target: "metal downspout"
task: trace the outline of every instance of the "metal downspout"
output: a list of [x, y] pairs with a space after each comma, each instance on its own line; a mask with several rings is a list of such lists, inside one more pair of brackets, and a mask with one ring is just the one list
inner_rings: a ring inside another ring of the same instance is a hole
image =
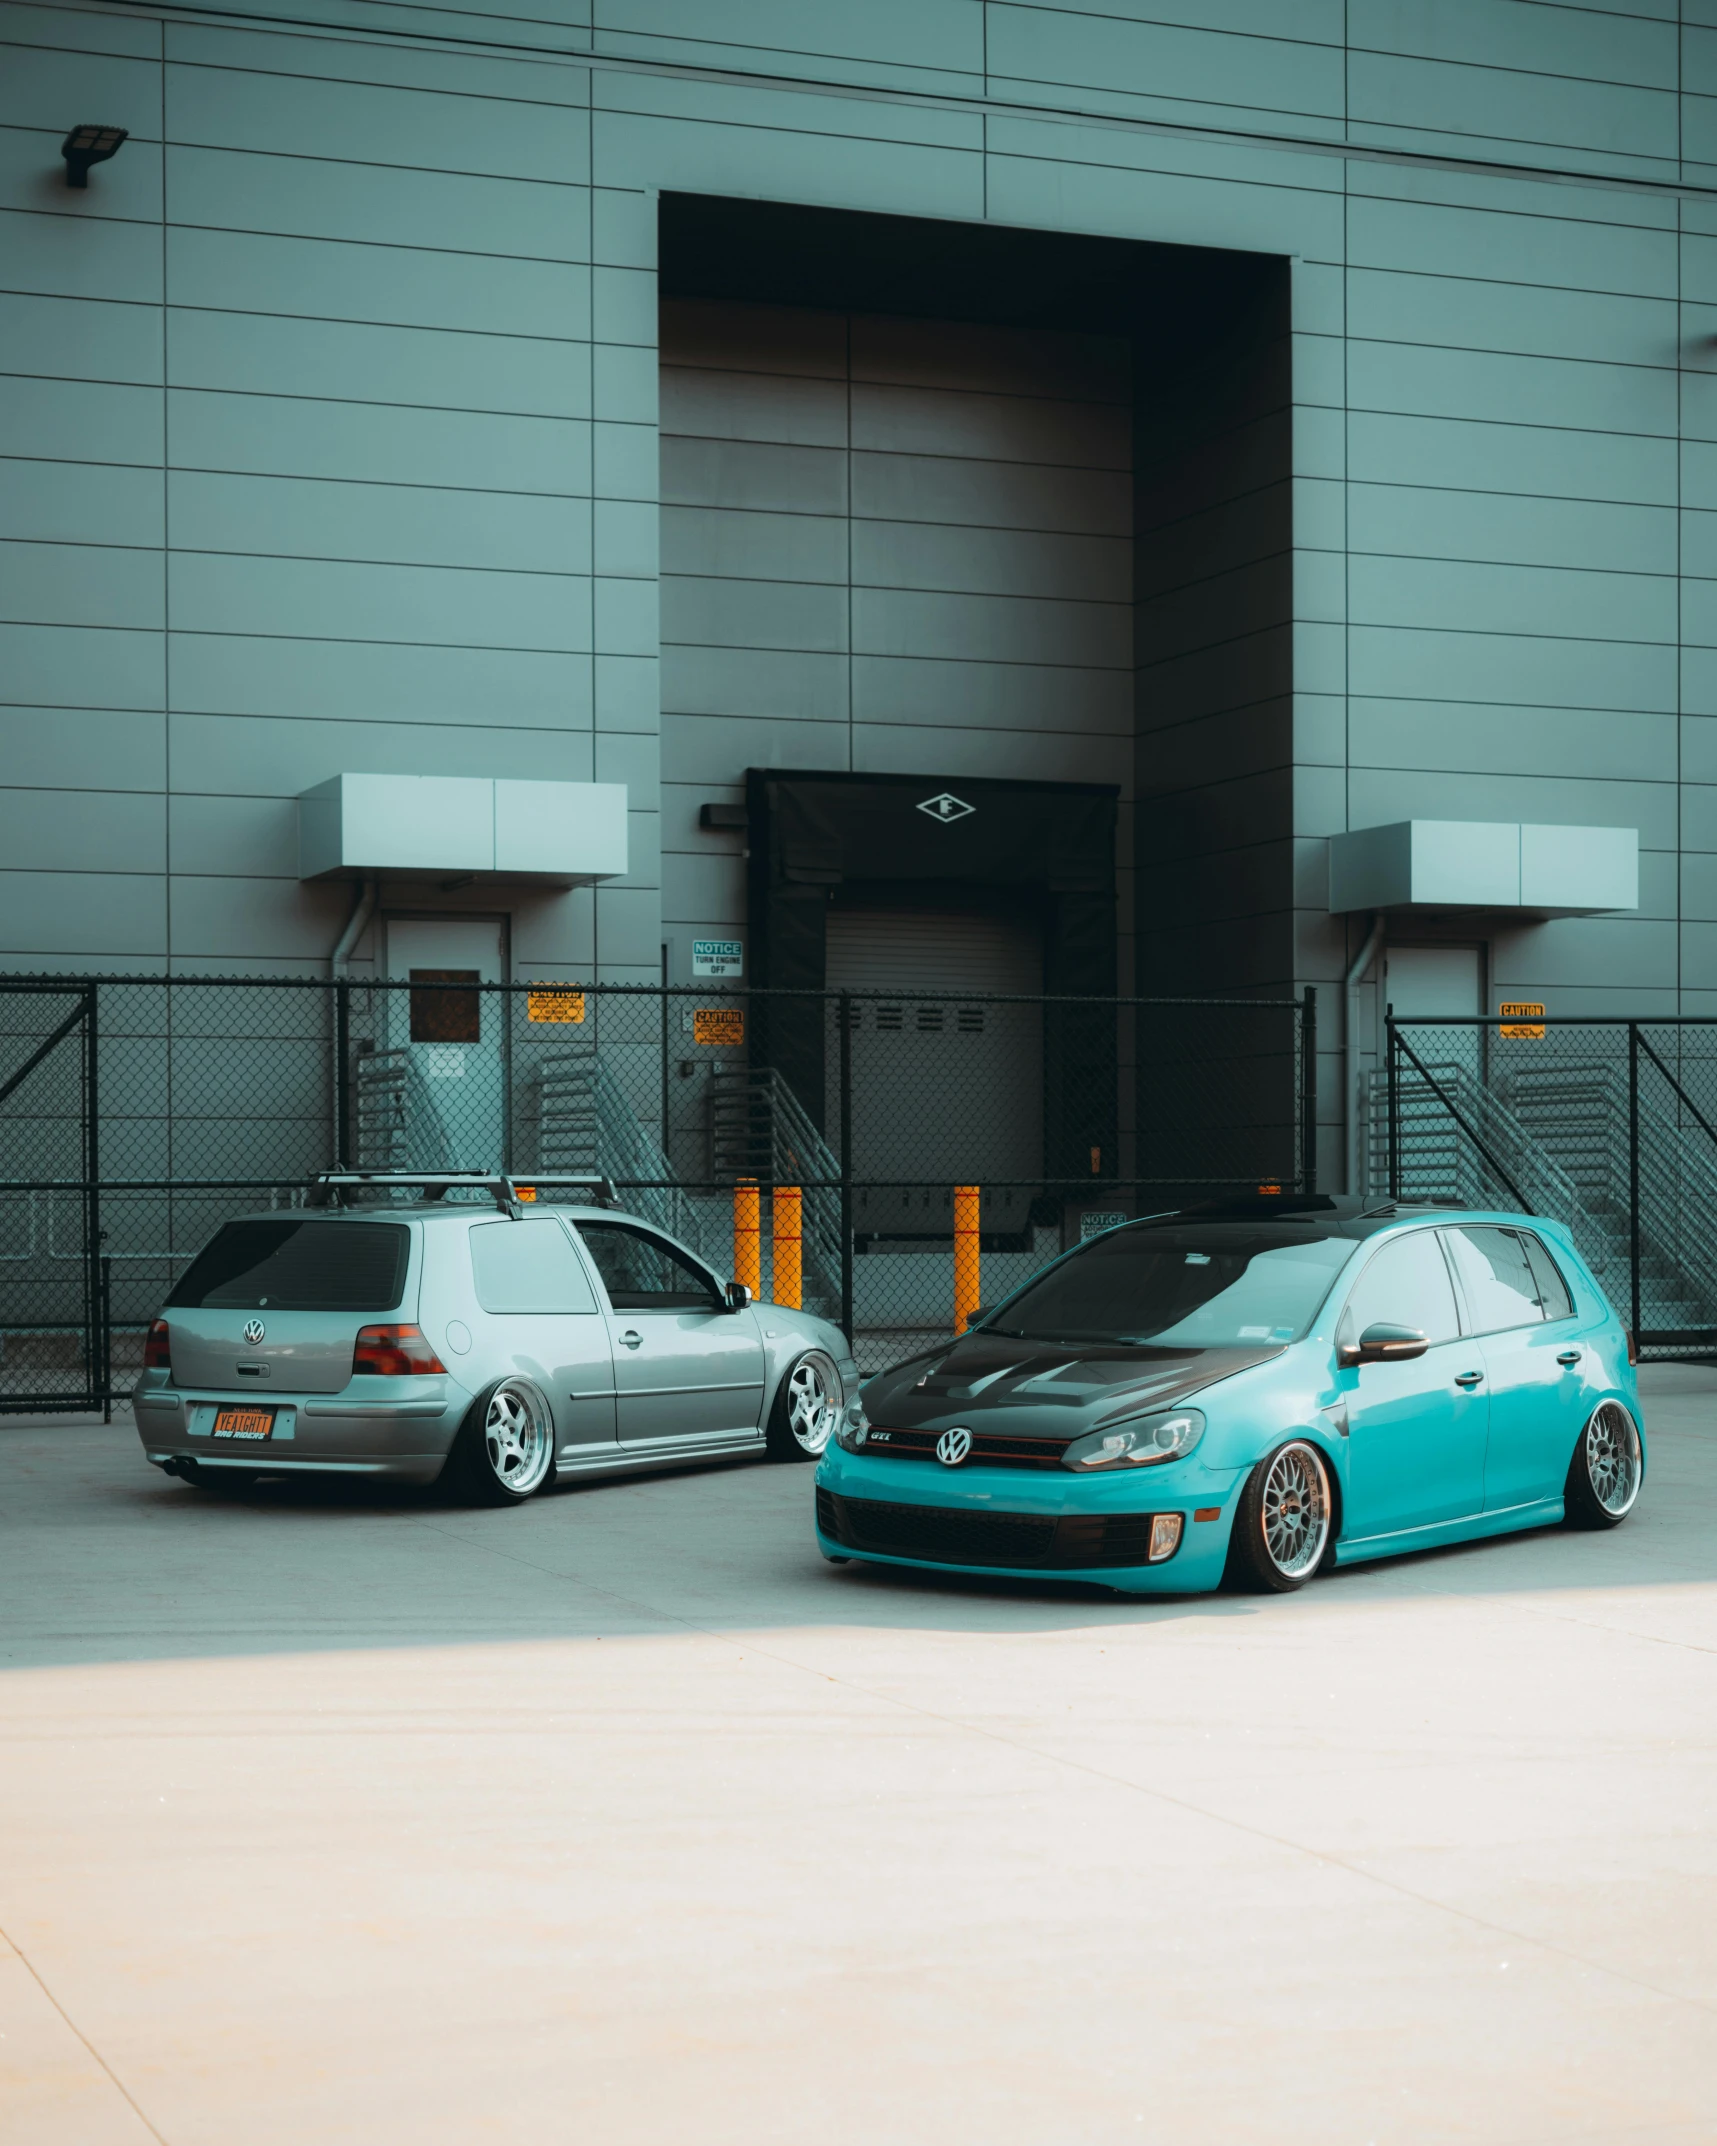
[[379, 880], [369, 879], [362, 882], [352, 912], [331, 956], [331, 974], [336, 982], [346, 980], [352, 954], [359, 939], [373, 918], [379, 899]]
[[1344, 1057], [1346, 1184], [1350, 1194], [1360, 1191], [1361, 1162], [1360, 1149], [1360, 1073], [1357, 1035], [1359, 990], [1366, 973], [1377, 956], [1384, 937], [1384, 917], [1374, 914], [1361, 949], [1344, 977]]
[[356, 945], [373, 918], [379, 903], [379, 881], [369, 878], [361, 883], [353, 909], [331, 956], [330, 1022], [333, 1040], [330, 1055], [330, 1126], [329, 1163], [336, 1168], [346, 1161], [343, 1095], [346, 1069], [342, 1062], [346, 1046], [345, 1003], [350, 961]]

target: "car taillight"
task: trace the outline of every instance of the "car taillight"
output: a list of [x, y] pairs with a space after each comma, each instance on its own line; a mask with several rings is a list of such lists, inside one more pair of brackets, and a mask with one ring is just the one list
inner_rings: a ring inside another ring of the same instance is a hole
[[1638, 1362], [1638, 1346], [1633, 1330], [1629, 1328], [1624, 1328], [1626, 1343], [1626, 1356], [1629, 1366], [1636, 1366]]
[[171, 1370], [170, 1329], [163, 1319], [157, 1318], [151, 1323], [146, 1336], [143, 1355], [143, 1369], [148, 1370]]
[[444, 1373], [446, 1369], [421, 1331], [415, 1324], [365, 1325], [356, 1337], [352, 1375], [405, 1376]]

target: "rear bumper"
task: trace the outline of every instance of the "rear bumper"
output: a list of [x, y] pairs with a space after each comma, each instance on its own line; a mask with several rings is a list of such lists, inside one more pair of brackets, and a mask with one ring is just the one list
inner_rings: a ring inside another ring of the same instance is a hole
[[211, 1470], [231, 1468], [278, 1473], [309, 1471], [377, 1476], [412, 1482], [432, 1482], [440, 1473], [473, 1397], [451, 1379], [437, 1378], [434, 1393], [401, 1391], [408, 1381], [375, 1381], [391, 1391], [325, 1395], [269, 1394], [265, 1404], [274, 1414], [268, 1437], [217, 1437], [213, 1424], [218, 1409], [255, 1405], [253, 1397], [140, 1385], [133, 1392], [134, 1418], [145, 1457], [157, 1467], [186, 1459]]

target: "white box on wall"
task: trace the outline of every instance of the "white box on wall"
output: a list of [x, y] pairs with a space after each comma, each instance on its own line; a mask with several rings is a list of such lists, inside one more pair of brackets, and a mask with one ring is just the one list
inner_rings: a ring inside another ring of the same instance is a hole
[[1411, 820], [1331, 836], [1329, 854], [1329, 906], [1331, 911], [1430, 909], [1524, 910], [1539, 915], [1597, 914], [1638, 908], [1638, 832], [1631, 828], [1534, 825], [1508, 823]]
[[628, 868], [627, 792], [626, 785], [505, 779], [343, 773], [299, 795], [299, 875], [304, 880], [438, 874], [518, 879], [569, 887], [623, 875]]
[[495, 870], [545, 874], [564, 873], [573, 859], [580, 882], [624, 875], [628, 868], [627, 786], [623, 784], [553, 782], [497, 778], [493, 785]]

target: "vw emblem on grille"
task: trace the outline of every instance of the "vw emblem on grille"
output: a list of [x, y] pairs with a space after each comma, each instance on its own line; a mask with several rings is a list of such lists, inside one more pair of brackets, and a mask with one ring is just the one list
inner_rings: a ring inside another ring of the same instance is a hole
[[265, 1327], [260, 1319], [251, 1318], [243, 1327], [243, 1337], [246, 1342], [252, 1345], [260, 1344], [265, 1337]]
[[936, 1456], [945, 1466], [954, 1467], [965, 1461], [972, 1449], [973, 1439], [970, 1429], [963, 1427], [955, 1427], [946, 1431], [938, 1438], [935, 1449]]
[[976, 808], [948, 792], [943, 792], [919, 802], [916, 809], [945, 824], [961, 819], [974, 813]]

